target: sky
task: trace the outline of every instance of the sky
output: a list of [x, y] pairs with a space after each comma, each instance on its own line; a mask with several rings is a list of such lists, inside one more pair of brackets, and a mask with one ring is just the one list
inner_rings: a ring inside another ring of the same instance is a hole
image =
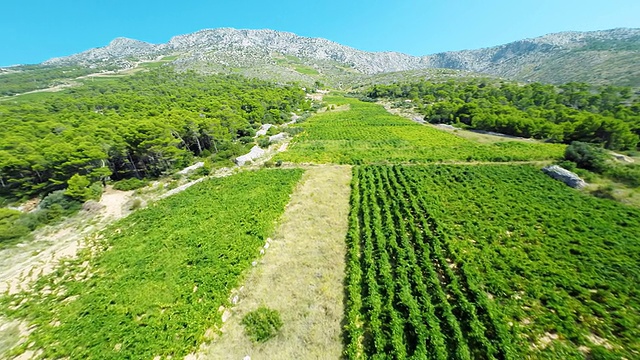
[[439, 1], [391, 0], [341, 0], [305, 1], [184, 0], [176, 1], [103, 0], [99, 1], [73, 0], [48, 0], [8, 1], [0, 5], [0, 66], [39, 63], [50, 58], [69, 55], [95, 47], [105, 46], [115, 37], [126, 37], [154, 43], [166, 43], [172, 36], [194, 32], [206, 28], [230, 27], [244, 29], [271, 29], [292, 32], [302, 36], [324, 38], [365, 51], [397, 51], [415, 55], [425, 55], [445, 51], [481, 48], [560, 31], [584, 31], [626, 27], [640, 28], [640, 0], [443, 0]]

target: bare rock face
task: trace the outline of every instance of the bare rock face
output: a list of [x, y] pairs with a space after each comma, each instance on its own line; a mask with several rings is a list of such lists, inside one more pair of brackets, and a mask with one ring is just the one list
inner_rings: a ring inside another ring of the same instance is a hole
[[246, 164], [248, 162], [252, 162], [265, 154], [265, 150], [262, 149], [258, 146], [254, 146], [250, 151], [249, 153], [236, 158], [235, 161], [238, 166], [242, 166]]
[[269, 137], [269, 141], [272, 143], [275, 143], [283, 141], [286, 139], [288, 134], [283, 132]]
[[576, 174], [557, 165], [552, 165], [544, 168], [542, 170], [544, 173], [555, 179], [563, 182], [569, 186], [573, 188], [582, 189], [588, 184]]

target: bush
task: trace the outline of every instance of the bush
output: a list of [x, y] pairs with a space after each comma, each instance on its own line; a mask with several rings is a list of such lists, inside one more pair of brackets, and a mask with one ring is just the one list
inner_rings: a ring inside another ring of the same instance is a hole
[[633, 187], [640, 187], [640, 165], [615, 165], [610, 167], [606, 172], [606, 176], [615, 181], [623, 183]]
[[565, 159], [576, 163], [578, 167], [599, 173], [603, 173], [606, 169], [606, 160], [607, 156], [603, 149], [602, 149], [590, 144], [582, 142], [574, 141], [565, 149]]
[[599, 187], [595, 190], [590, 193], [596, 197], [608, 199], [615, 200], [614, 191], [614, 190], [613, 186], [609, 185], [607, 186], [601, 186]]
[[131, 211], [135, 210], [141, 207], [142, 205], [142, 201], [139, 199], [137, 198], [133, 200], [129, 208]]
[[575, 162], [567, 160], [562, 160], [557, 162], [557, 164], [563, 168], [570, 171], [575, 172], [577, 168], [577, 164]]
[[263, 306], [247, 314], [242, 320], [242, 323], [245, 327], [246, 334], [254, 341], [259, 342], [264, 342], [274, 337], [282, 326], [283, 324], [280, 315], [278, 311], [267, 308]]
[[294, 136], [304, 131], [304, 129], [299, 127], [288, 127], [284, 129], [284, 132], [289, 134], [290, 136]]
[[126, 191], [135, 190], [143, 187], [147, 185], [148, 183], [147, 181], [136, 178], [131, 178], [129, 179], [121, 180], [113, 184], [113, 189], [122, 191]]
[[60, 190], [47, 194], [39, 204], [39, 209], [50, 210], [60, 210], [72, 212], [80, 209], [81, 203], [78, 201], [67, 195], [65, 190]]
[[102, 195], [103, 191], [103, 187], [101, 183], [97, 182], [92, 184], [89, 187], [89, 199], [99, 201]]
[[0, 208], [0, 244], [6, 241], [16, 239], [26, 235], [30, 232], [30, 229], [24, 225], [20, 223], [20, 220], [23, 215], [20, 211], [3, 208]]
[[265, 136], [266, 137], [260, 137], [257, 142], [258, 144], [261, 148], [265, 148], [269, 146], [271, 142], [270, 142], [269, 138]]
[[253, 137], [251, 136], [243, 136], [238, 139], [239, 142], [243, 144], [248, 144], [253, 142]]

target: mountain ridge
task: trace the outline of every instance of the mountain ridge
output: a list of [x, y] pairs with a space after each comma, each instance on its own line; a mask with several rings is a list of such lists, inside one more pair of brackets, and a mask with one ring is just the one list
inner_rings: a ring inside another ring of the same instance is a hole
[[[253, 69], [277, 64], [277, 56], [291, 56], [301, 60], [301, 64], [317, 69], [337, 65], [345, 70], [367, 75], [412, 70], [442, 68], [469, 71], [524, 81], [565, 82], [595, 71], [603, 72], [602, 63], [613, 57], [622, 58], [633, 68], [633, 57], [640, 56], [640, 28], [620, 28], [584, 32], [574, 31], [554, 33], [486, 48], [444, 52], [421, 56], [415, 56], [393, 51], [379, 52], [368, 52], [340, 44], [327, 39], [299, 36], [294, 33], [265, 29], [248, 29], [218, 28], [200, 30], [196, 32], [174, 36], [167, 43], [153, 44], [138, 40], [121, 37], [114, 39], [106, 47], [94, 48], [74, 55], [46, 60], [43, 65], [71, 65], [96, 66], [105, 64], [116, 65], [124, 68], [134, 66], [137, 60], [149, 61], [170, 55], [179, 55], [174, 62], [181, 69], [193, 68], [202, 70], [208, 68], [212, 71], [219, 71], [223, 68], [238, 69]], [[603, 82], [624, 83], [624, 76], [632, 78], [633, 85], [640, 85], [640, 69], [632, 68], [630, 74], [626, 66], [622, 72], [611, 69], [613, 79], [601, 76]], [[593, 65], [584, 66], [575, 62], [585, 58], [581, 51], [589, 52], [596, 61]], [[616, 48], [616, 44], [622, 44], [622, 48]]]

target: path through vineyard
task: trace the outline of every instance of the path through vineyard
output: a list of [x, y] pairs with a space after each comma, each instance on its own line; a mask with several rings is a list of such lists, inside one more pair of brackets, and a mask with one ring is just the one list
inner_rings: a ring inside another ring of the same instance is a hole
[[[204, 348], [197, 357], [201, 359], [242, 359], [249, 355], [252, 360], [269, 359], [300, 359], [339, 358], [342, 352], [341, 323], [344, 314], [343, 299], [344, 262], [346, 249], [345, 240], [349, 207], [351, 166], [317, 166], [307, 170], [286, 209], [281, 222], [266, 253], [251, 272], [238, 296], [238, 303], [232, 310], [232, 315], [222, 327], [223, 335]], [[261, 305], [265, 305], [280, 312], [284, 325], [278, 336], [263, 344], [253, 344], [246, 336], [241, 322], [243, 315]]]

